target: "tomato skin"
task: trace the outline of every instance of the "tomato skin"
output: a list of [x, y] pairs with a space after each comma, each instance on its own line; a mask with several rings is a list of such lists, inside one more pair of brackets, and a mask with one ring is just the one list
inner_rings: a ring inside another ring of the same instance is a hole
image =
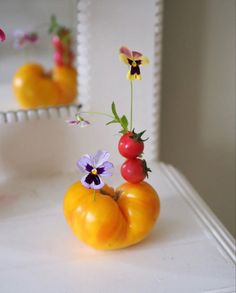
[[75, 182], [67, 191], [64, 200], [64, 214], [67, 221], [73, 232], [81, 241], [94, 248], [106, 250], [119, 249], [132, 245], [141, 241], [149, 234], [155, 223], [159, 215], [160, 209], [160, 203], [158, 195], [151, 185], [146, 182], [138, 184], [124, 183], [116, 190], [117, 198], [113, 196], [115, 195], [114, 189], [104, 186], [110, 193], [106, 195], [102, 194], [100, 190], [96, 190], [96, 198], [94, 201], [94, 191], [86, 188], [79, 182]]
[[24, 108], [33, 108], [66, 104], [73, 102], [76, 97], [77, 92], [76, 71], [73, 67], [69, 66], [55, 66], [52, 71], [50, 75], [46, 73], [44, 69], [41, 65], [32, 63], [27, 63], [20, 67], [15, 74], [13, 78], [13, 90], [16, 97], [20, 105]]
[[126, 133], [120, 138], [118, 145], [118, 149], [121, 155], [126, 158], [131, 158], [129, 159], [135, 158], [142, 154], [142, 153], [144, 149], [144, 143], [141, 141], [137, 141], [131, 137], [133, 135], [131, 131], [130, 131]]
[[147, 175], [144, 169], [144, 167], [143, 160], [136, 158], [134, 159], [129, 159], [124, 162], [121, 167], [121, 174], [123, 178], [127, 181], [131, 183], [138, 183], [142, 181], [146, 178]]
[[59, 37], [60, 36], [54, 35], [52, 38], [52, 43], [54, 47], [56, 50], [57, 51], [61, 53], [63, 53], [64, 49], [63, 45]]

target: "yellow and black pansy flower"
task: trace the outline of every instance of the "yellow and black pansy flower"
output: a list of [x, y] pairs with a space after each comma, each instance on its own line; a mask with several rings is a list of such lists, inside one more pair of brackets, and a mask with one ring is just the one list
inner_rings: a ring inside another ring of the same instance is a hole
[[120, 60], [126, 64], [130, 66], [130, 70], [128, 72], [127, 77], [129, 80], [133, 80], [135, 79], [139, 80], [141, 79], [140, 66], [150, 63], [147, 57], [143, 56], [143, 54], [139, 52], [135, 51], [132, 51], [128, 48], [123, 46], [123, 47], [120, 48]]

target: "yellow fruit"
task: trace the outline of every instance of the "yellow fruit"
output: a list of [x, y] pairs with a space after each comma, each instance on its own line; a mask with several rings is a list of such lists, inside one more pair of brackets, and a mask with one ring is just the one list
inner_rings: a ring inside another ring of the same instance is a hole
[[24, 65], [19, 68], [13, 78], [13, 90], [16, 97], [20, 105], [24, 108], [32, 108], [52, 106], [63, 105], [71, 103], [75, 100], [77, 93], [76, 71], [73, 67], [69, 66], [55, 66], [51, 73], [47, 73], [41, 65], [37, 64], [29, 64]]
[[64, 211], [65, 217], [69, 225], [77, 237], [83, 242], [97, 249], [102, 249], [106, 250], [124, 248], [139, 242], [145, 238], [149, 234], [155, 223], [160, 213], [160, 201], [156, 192], [148, 182], [143, 182], [136, 184], [132, 184], [127, 182], [123, 184], [115, 191], [111, 188], [106, 186], [101, 189], [96, 191], [96, 195], [94, 199], [94, 190], [85, 188], [80, 182], [76, 182], [67, 190], [64, 200]]

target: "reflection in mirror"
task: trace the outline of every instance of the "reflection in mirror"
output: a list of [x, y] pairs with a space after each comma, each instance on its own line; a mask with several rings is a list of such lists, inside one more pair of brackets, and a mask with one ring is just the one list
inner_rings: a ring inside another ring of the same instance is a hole
[[0, 43], [0, 112], [11, 111], [22, 109], [63, 105], [73, 103], [77, 103], [77, 75], [75, 67], [76, 63], [75, 57], [77, 16], [77, 0], [10, 0], [1, 2], [0, 15], [0, 28], [6, 33], [6, 40]]

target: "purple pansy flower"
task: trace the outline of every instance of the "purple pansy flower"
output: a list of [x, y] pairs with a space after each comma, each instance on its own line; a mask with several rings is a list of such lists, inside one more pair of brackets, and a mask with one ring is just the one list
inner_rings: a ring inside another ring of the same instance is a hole
[[6, 37], [6, 36], [3, 30], [0, 28], [0, 40], [1, 42], [5, 41]]
[[77, 165], [82, 172], [86, 173], [86, 175], [82, 177], [81, 182], [86, 188], [91, 189], [101, 189], [105, 184], [101, 179], [100, 177], [107, 176], [112, 176], [111, 169], [113, 168], [113, 164], [107, 160], [110, 156], [109, 152], [101, 150], [99, 150], [94, 156], [90, 155], [85, 155], [78, 160]]
[[90, 125], [90, 122], [85, 120], [86, 119], [84, 119], [77, 113], [75, 116], [75, 120], [67, 120], [66, 122], [72, 125], [77, 125], [82, 128]]

